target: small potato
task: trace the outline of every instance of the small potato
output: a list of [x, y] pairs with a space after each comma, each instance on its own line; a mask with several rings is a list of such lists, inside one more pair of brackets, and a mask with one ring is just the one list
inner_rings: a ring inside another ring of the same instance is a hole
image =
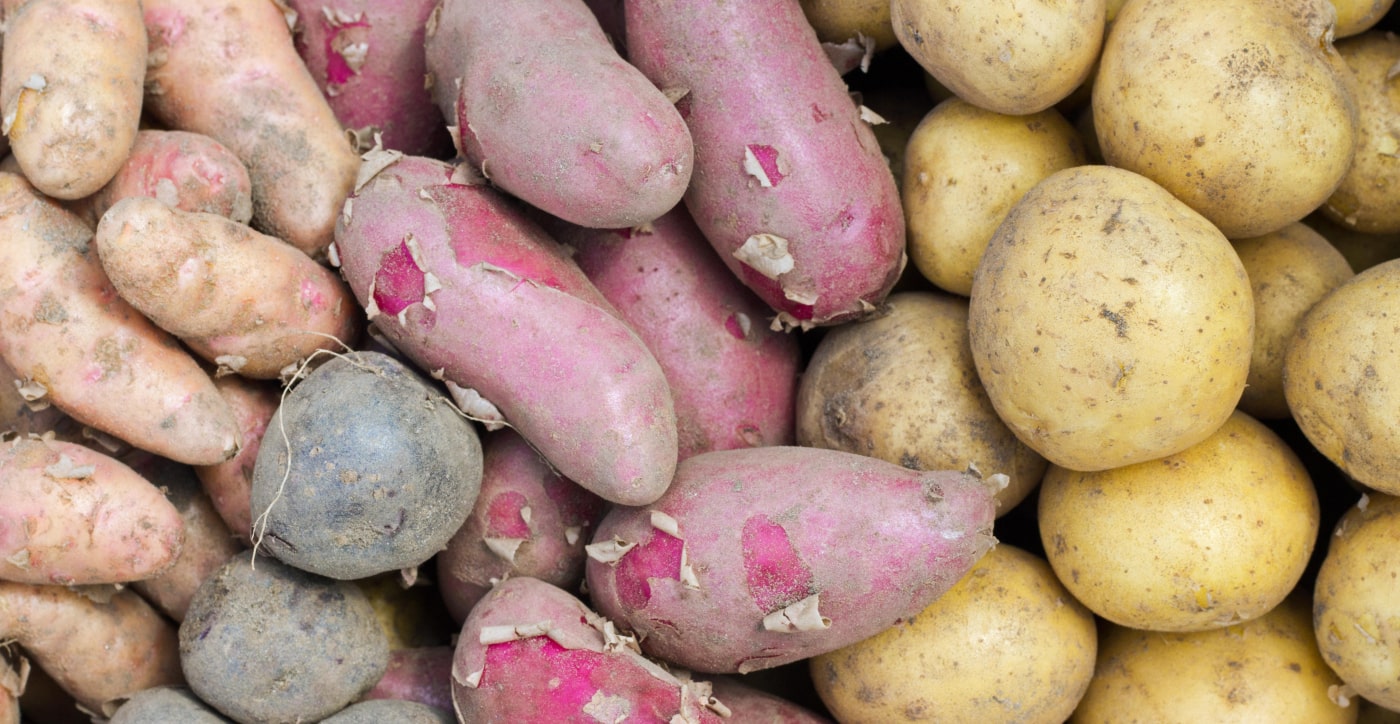
[[1201, 631], [1229, 626], [1261, 616], [1280, 602], [1300, 579], [1314, 547], [1320, 518], [1318, 499], [1306, 469], [1287, 445], [1268, 427], [1237, 411], [1215, 434], [1187, 450], [1156, 460], [1106, 471], [1081, 473], [1052, 466], [1045, 476], [1039, 496], [1040, 535], [1050, 563], [1068, 590], [1096, 614], [1121, 625], [1153, 631]]
[[1224, 423], [1244, 390], [1253, 340], [1254, 311], [1248, 279], [1235, 251], [1217, 229], [1158, 185], [1135, 173], [1104, 166], [1085, 166], [1057, 172], [1032, 189], [1010, 212], [991, 240], [974, 278], [969, 317], [971, 348], [979, 376], [1000, 417], [1017, 436], [1056, 465], [1077, 470], [1102, 470], [1163, 457], [1202, 441]]
[[1393, 71], [1400, 58], [1400, 39], [1393, 34], [1374, 31], [1339, 42], [1335, 48], [1355, 76], [1355, 97], [1359, 112], [1355, 155], [1351, 167], [1321, 209], [1329, 217], [1345, 227], [1372, 234], [1400, 232], [1400, 199], [1395, 190], [1400, 183], [1400, 168], [1395, 161], [1400, 149], [1400, 87], [1395, 83]]
[[1396, 580], [1400, 575], [1400, 564], [1395, 555], [1395, 540], [1400, 539], [1400, 499], [1387, 495], [1368, 495], [1340, 518], [1318, 574], [1314, 593], [1313, 616], [1317, 643], [1327, 664], [1359, 695], [1386, 708], [1400, 710], [1400, 632], [1396, 626]]
[[229, 721], [202, 702], [188, 689], [171, 687], [155, 687], [134, 693], [122, 703], [109, 720], [109, 724], [150, 724], [154, 722], [178, 722], [182, 724], [218, 724]]
[[1395, 424], [1394, 410], [1400, 407], [1400, 329], [1394, 324], [1394, 301], [1400, 293], [1400, 260], [1391, 260], [1360, 273], [1317, 302], [1299, 324], [1285, 354], [1283, 373], [1284, 394], [1295, 421], [1315, 448], [1358, 482], [1386, 493], [1400, 494], [1400, 427]]
[[1340, 39], [1360, 34], [1377, 24], [1386, 14], [1394, 4], [1394, 0], [1331, 0], [1331, 4], [1335, 7], [1337, 15], [1335, 37]]
[[870, 39], [876, 51], [882, 51], [895, 46], [898, 42], [891, 21], [891, 4], [886, 0], [801, 0], [803, 12], [823, 43], [841, 44], [856, 37], [858, 33]]
[[322, 724], [454, 724], [457, 720], [450, 712], [435, 708], [416, 702], [393, 700], [375, 700], [356, 703], [327, 718], [322, 720]]
[[1031, 3], [1018, 6], [969, 0], [893, 0], [890, 11], [895, 34], [903, 46], [929, 73], [964, 100], [988, 110], [1009, 115], [1025, 115], [1045, 110], [1070, 94], [1088, 77], [1103, 40], [1106, 7], [1104, 0], [1072, 0], [1066, 3]]
[[1275, 232], [1259, 237], [1237, 240], [1233, 244], [1249, 277], [1256, 310], [1255, 336], [1247, 385], [1239, 403], [1240, 410], [1260, 419], [1284, 419], [1290, 415], [1283, 388], [1283, 365], [1285, 352], [1303, 315], [1320, 299], [1354, 275], [1350, 266], [1340, 252], [1319, 234], [1300, 222], [1295, 222]]
[[910, 138], [904, 162], [902, 188], [910, 257], [922, 274], [942, 289], [965, 296], [971, 292], [973, 275], [990, 238], [1009, 210], [1029, 189], [1054, 172], [1086, 163], [1084, 144], [1072, 126], [1053, 108], [1026, 116], [1010, 116], [988, 111], [957, 98], [942, 102], [923, 118]]
[[1012, 721], [1022, 724], [1061, 724], [1072, 711], [1090, 682], [1097, 649], [1097, 636], [1093, 615], [1066, 592], [1044, 560], [1006, 544], [1000, 544], [985, 555], [956, 585], [922, 612], [869, 639], [811, 660], [811, 671], [819, 695], [841, 722], [928, 720], [966, 723]]
[[372, 690], [365, 695], [364, 699], [390, 699], [416, 701], [435, 708], [451, 711], [453, 707], [451, 692], [451, 672], [454, 650], [450, 645], [391, 650], [386, 671]]
[[1203, 722], [1296, 722], [1310, 724], [1353, 724], [1358, 714], [1355, 700], [1346, 708], [1331, 697], [1340, 682], [1320, 656], [1312, 638], [1305, 599], [1290, 598], [1262, 617], [1243, 624], [1206, 632], [1165, 634], [1107, 625], [1101, 642], [1095, 675], [1070, 724], [1095, 724], [1131, 720], [1164, 724], [1199, 724]]

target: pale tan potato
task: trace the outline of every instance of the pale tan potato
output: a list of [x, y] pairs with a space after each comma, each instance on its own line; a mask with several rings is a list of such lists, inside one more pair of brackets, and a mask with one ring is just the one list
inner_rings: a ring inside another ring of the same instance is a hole
[[1396, 581], [1400, 576], [1400, 559], [1396, 555], [1396, 541], [1400, 539], [1400, 498], [1374, 494], [1364, 497], [1340, 519], [1330, 540], [1330, 547], [1318, 573], [1314, 593], [1313, 612], [1316, 640], [1325, 660], [1349, 687], [1371, 702], [1390, 709], [1400, 709], [1400, 598], [1396, 594]]
[[1032, 189], [1011, 211], [990, 242], [974, 278], [969, 317], [972, 351], [979, 376], [1000, 417], [1018, 437], [1053, 463], [1076, 470], [1102, 470], [1158, 458], [1183, 450], [1212, 434], [1229, 416], [1244, 389], [1253, 341], [1254, 310], [1247, 275], [1229, 242], [1206, 220], [1143, 176], [1107, 166], [1084, 166], [1057, 172]]
[[801, 5], [808, 21], [816, 31], [819, 39], [825, 43], [843, 43], [860, 33], [872, 41], [876, 50], [881, 51], [895, 46], [897, 42], [891, 22], [890, 0], [801, 0]]
[[968, 344], [967, 300], [935, 292], [903, 292], [888, 297], [886, 314], [833, 328], [819, 343], [799, 383], [796, 410], [797, 440], [803, 446], [841, 450], [882, 459], [915, 470], [965, 470], [972, 466], [985, 475], [1006, 474], [1010, 483], [996, 494], [999, 516], [1013, 508], [1039, 483], [1047, 461], [1017, 439], [1001, 421], [979, 382]]
[[1335, 38], [1343, 38], [1353, 36], [1365, 32], [1381, 20], [1394, 4], [1394, 0], [1331, 0], [1337, 14]]
[[986, 554], [955, 586], [919, 614], [869, 639], [811, 659], [810, 668], [818, 694], [835, 717], [842, 723], [909, 721], [946, 722], [1016, 722], [1020, 724], [1061, 724], [1072, 711], [1090, 682], [1097, 650], [1097, 635], [1092, 615], [1066, 592], [1043, 559], [1001, 543]]
[[1036, 114], [1066, 97], [1087, 78], [1102, 44], [1106, 10], [1105, 0], [1073, 0], [1051, 3], [1027, 3], [1019, 6], [975, 0], [892, 0], [890, 12], [896, 38], [924, 69], [964, 100], [990, 110], [1011, 115]]
[[1331, 195], [1351, 165], [1358, 110], [1349, 85], [1349, 73], [1330, 41], [1335, 13], [1327, 0], [1268, 0], [1246, 3], [1222, 3], [1215, 0], [1134, 0], [1123, 7], [1104, 46], [1093, 94], [1094, 123], [1106, 162], [1150, 177], [1215, 224], [1229, 238], [1257, 237], [1304, 217]]
[[1400, 232], [1400, 150], [1400, 87], [1393, 79], [1394, 68], [1400, 61], [1400, 37], [1374, 30], [1340, 42], [1335, 47], [1355, 76], [1355, 96], [1359, 112], [1355, 156], [1351, 166], [1339, 185], [1321, 208], [1326, 215], [1344, 227], [1372, 234]]
[[1296, 423], [1315, 448], [1358, 482], [1386, 493], [1400, 494], [1400, 427], [1396, 423], [1395, 411], [1400, 408], [1400, 330], [1395, 321], [1395, 301], [1400, 295], [1400, 260], [1391, 260], [1356, 275], [1315, 304], [1300, 323], [1286, 350], [1283, 371], [1284, 394]]
[[1184, 451], [1164, 458], [1106, 471], [1080, 473], [1053, 466], [1046, 473], [1039, 496], [1040, 533], [1050, 564], [1070, 592], [1099, 616], [1124, 626], [1145, 630], [1181, 632], [1221, 628], [1260, 617], [1282, 601], [1300, 579], [1313, 548], [1319, 525], [1319, 501], [1306, 469], [1285, 442], [1263, 424], [1238, 411], [1212, 437]]
[[1343, 708], [1331, 696], [1340, 682], [1319, 655], [1311, 634], [1305, 599], [1290, 598], [1266, 615], [1238, 626], [1204, 632], [1166, 634], [1133, 630], [1109, 624], [1101, 639], [1096, 674], [1070, 722], [1074, 724], [1137, 721], [1157, 724], [1248, 723], [1352, 724], [1358, 718], [1355, 699]]
[[1250, 280], [1256, 314], [1254, 343], [1247, 386], [1239, 402], [1242, 411], [1260, 419], [1285, 419], [1290, 415], [1283, 389], [1283, 364], [1285, 352], [1302, 317], [1314, 304], [1354, 275], [1344, 256], [1322, 236], [1300, 222], [1294, 222], [1275, 232], [1233, 242]]
[[1086, 163], [1084, 144], [1075, 130], [1054, 108], [1025, 116], [1009, 116], [985, 110], [955, 97], [938, 105], [924, 117], [909, 139], [903, 167], [902, 192], [910, 258], [925, 277], [941, 288], [966, 297], [971, 291], [973, 275], [989, 239], [1009, 210], [1032, 187], [1052, 173]]

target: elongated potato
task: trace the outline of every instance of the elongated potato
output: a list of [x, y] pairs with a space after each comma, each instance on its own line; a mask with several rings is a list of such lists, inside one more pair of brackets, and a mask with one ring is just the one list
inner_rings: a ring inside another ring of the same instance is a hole
[[75, 200], [96, 192], [120, 170], [134, 144], [142, 108], [142, 84], [146, 71], [147, 41], [140, 0], [7, 0], [4, 4], [5, 40], [0, 67], [0, 102], [4, 114], [0, 130], [9, 137], [12, 152], [30, 183], [50, 197]]
[[203, 358], [249, 378], [276, 378], [282, 369], [322, 349], [338, 350], [354, 342], [358, 332], [358, 310], [348, 287], [333, 272], [287, 244], [216, 214], [180, 211], [148, 196], [122, 199], [102, 216], [95, 237], [97, 255], [118, 293], [159, 326], [177, 336]]
[[116, 202], [131, 196], [155, 197], [170, 206], [185, 211], [215, 213], [239, 223], [248, 223], [252, 213], [251, 181], [242, 162], [224, 145], [205, 135], [181, 131], [142, 130], [137, 135], [127, 161], [113, 178], [89, 199], [92, 226]]
[[35, 396], [44, 396], [75, 419], [153, 453], [188, 464], [215, 464], [232, 456], [239, 446], [239, 432], [232, 414], [205, 371], [170, 336], [151, 323], [117, 295], [89, 244], [93, 233], [79, 219], [36, 193], [21, 176], [0, 173], [0, 236], [7, 240], [0, 248], [0, 353]]
[[336, 214], [353, 184], [360, 163], [356, 151], [296, 51], [286, 20], [276, 3], [233, 0], [144, 0], [145, 21], [150, 39], [150, 64], [146, 73], [146, 108], [172, 128], [206, 134], [231, 149], [245, 164], [252, 182], [253, 225], [263, 232], [281, 238], [314, 258], [321, 258], [332, 239]]

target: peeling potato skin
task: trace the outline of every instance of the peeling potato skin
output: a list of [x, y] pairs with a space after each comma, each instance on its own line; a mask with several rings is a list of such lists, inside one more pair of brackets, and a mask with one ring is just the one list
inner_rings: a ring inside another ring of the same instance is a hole
[[1083, 166], [1058, 172], [1037, 185], [1013, 208], [992, 239], [975, 275], [969, 310], [970, 342], [979, 377], [1000, 417], [1019, 438], [1054, 464], [1077, 470], [1101, 470], [1158, 458], [1186, 448], [1210, 435], [1229, 417], [1245, 387], [1254, 332], [1254, 307], [1246, 272], [1226, 238], [1203, 218], [1145, 177], [1108, 166]]
[[143, 0], [149, 42], [149, 65], [145, 78], [145, 106], [158, 119], [172, 128], [206, 134], [232, 150], [246, 165], [252, 183], [253, 225], [264, 233], [283, 239], [313, 258], [321, 259], [332, 239], [336, 216], [354, 181], [361, 160], [295, 49], [285, 17], [275, 3], [232, 0]]
[[[1106, 162], [1148, 176], [1211, 221], [1230, 239], [1260, 236], [1302, 218], [1326, 201], [1345, 175], [1353, 160], [1358, 113], [1349, 70], [1328, 39], [1336, 14], [1327, 0], [1275, 0], [1247, 3], [1220, 3], [1209, 0], [1149, 0], [1128, 3], [1117, 17], [1102, 54], [1093, 92], [1093, 121]], [[1143, 62], [1144, 58], [1165, 58], [1159, 62]]]
[[1305, 315], [1287, 348], [1283, 369], [1284, 394], [1295, 421], [1312, 445], [1346, 473], [1368, 487], [1393, 495], [1400, 493], [1400, 429], [1395, 424], [1393, 412], [1400, 404], [1400, 338], [1393, 321], [1395, 299], [1400, 295], [1400, 260], [1391, 260], [1364, 271], [1328, 294]]
[[[135, 140], [142, 108], [142, 83], [146, 70], [147, 39], [139, 0], [31, 0], [4, 3], [5, 41], [0, 63], [0, 108], [10, 122], [6, 131], [12, 151], [31, 184], [50, 197], [69, 200], [90, 196], [108, 182], [124, 164]], [[27, 88], [36, 77], [42, 79], [43, 90]]]
[[1270, 722], [1294, 721], [1321, 724], [1352, 724], [1357, 721], [1357, 700], [1353, 698], [1349, 707], [1338, 706], [1329, 696], [1329, 689], [1342, 683], [1319, 656], [1308, 619], [1306, 598], [1290, 598], [1265, 616], [1237, 626], [1198, 633], [1164, 633], [1133, 630], [1110, 624], [1105, 626], [1094, 678], [1069, 723], [1086, 724], [1117, 720], [1128, 711], [1138, 720], [1178, 724], [1207, 721]]
[[1019, 440], [998, 417], [979, 380], [968, 343], [967, 302], [943, 293], [899, 292], [888, 298], [885, 314], [832, 329], [820, 341], [801, 378], [796, 407], [799, 444], [866, 455], [916, 470], [965, 470], [974, 465], [984, 476], [999, 473], [1009, 476], [1009, 486], [996, 493], [998, 515], [1006, 513], [1028, 495], [1040, 481], [1047, 461]]
[[115, 698], [155, 686], [183, 684], [176, 628], [133, 590], [116, 591], [106, 603], [96, 601], [73, 589], [61, 586], [0, 582], [0, 639], [14, 639], [61, 688], [87, 709], [100, 713], [103, 704]]
[[1355, 158], [1345, 176], [1320, 210], [1334, 222], [1349, 229], [1370, 234], [1392, 234], [1400, 231], [1400, 202], [1395, 191], [1400, 184], [1400, 173], [1395, 162], [1400, 149], [1400, 86], [1390, 77], [1392, 69], [1400, 59], [1400, 39], [1390, 33], [1376, 31], [1362, 34], [1337, 43], [1336, 49], [1356, 78], [1355, 95], [1359, 111]]
[[1077, 472], [1052, 466], [1042, 482], [1038, 504], [1041, 540], [1052, 568], [1071, 594], [1102, 618], [1137, 629], [1178, 632], [1218, 629], [1256, 618], [1278, 605], [1299, 582], [1314, 547], [1320, 522], [1319, 500], [1306, 469], [1284, 441], [1263, 424], [1237, 411], [1214, 435], [1184, 451], [1158, 459], [1105, 471]]
[[[695, 175], [684, 200], [694, 219], [733, 273], [784, 317], [787, 327], [833, 324], [867, 314], [888, 295], [904, 264], [904, 219], [895, 182], [872, 132], [822, 48], [796, 0], [773, 3], [716, 3], [709, 0], [650, 0], [625, 4], [630, 60], [660, 88], [689, 91], [678, 102], [695, 142]], [[766, 233], [786, 240], [792, 268], [773, 279], [734, 256], [750, 238]], [[769, 188], [745, 165], [746, 149], [771, 150], [780, 179]]]

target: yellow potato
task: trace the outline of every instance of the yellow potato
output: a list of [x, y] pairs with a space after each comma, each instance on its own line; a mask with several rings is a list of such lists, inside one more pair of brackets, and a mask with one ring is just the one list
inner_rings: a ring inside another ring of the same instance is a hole
[[842, 724], [865, 722], [919, 721], [978, 724], [1000, 722], [1059, 724], [1070, 714], [1090, 681], [1098, 646], [1093, 616], [1066, 593], [1042, 558], [1002, 543], [987, 553], [956, 585], [918, 615], [862, 642], [812, 659], [810, 667], [818, 695]]
[[1385, 16], [1393, 4], [1395, 0], [1331, 0], [1337, 14], [1335, 37], [1342, 38], [1357, 35], [1369, 29]]
[[890, 2], [886, 0], [801, 0], [802, 9], [822, 42], [843, 43], [860, 33], [872, 40], [877, 51], [893, 47], [897, 42], [890, 18]]
[[1400, 146], [1400, 88], [1393, 80], [1394, 67], [1400, 62], [1400, 37], [1375, 30], [1337, 43], [1337, 50], [1355, 76], [1355, 96], [1359, 112], [1356, 149], [1353, 163], [1339, 185], [1323, 206], [1322, 211], [1342, 226], [1363, 232], [1379, 234], [1400, 232]]
[[975, 275], [970, 303], [970, 341], [978, 373], [998, 414], [1018, 437], [1053, 463], [1075, 470], [1102, 470], [1158, 458], [1183, 450], [1212, 434], [1232, 412], [1245, 386], [1253, 337], [1254, 311], [1247, 277], [1230, 243], [1204, 219], [1145, 177], [1112, 167], [1084, 166], [1057, 172], [1032, 189], [1011, 211], [990, 242]]
[[1319, 234], [1300, 222], [1295, 222], [1274, 233], [1233, 242], [1249, 277], [1256, 310], [1255, 337], [1248, 382], [1239, 404], [1241, 410], [1261, 419], [1284, 419], [1290, 414], [1284, 394], [1282, 377], [1284, 354], [1303, 315], [1320, 299], [1353, 276], [1351, 268], [1341, 253]]
[[1151, 722], [1155, 724], [1251, 723], [1350, 724], [1356, 721], [1358, 707], [1353, 699], [1346, 708], [1331, 699], [1340, 682], [1319, 656], [1312, 634], [1305, 601], [1290, 598], [1266, 615], [1244, 624], [1207, 632], [1166, 634], [1133, 630], [1109, 624], [1102, 638], [1095, 676], [1070, 722], [1074, 724], [1099, 724], [1103, 722]]
[[1261, 423], [1237, 411], [1215, 435], [1179, 454], [1109, 471], [1079, 473], [1053, 466], [1046, 473], [1039, 496], [1040, 534], [1052, 567], [1071, 593], [1099, 616], [1130, 628], [1178, 632], [1209, 630], [1256, 618], [1276, 606], [1297, 584], [1312, 553], [1319, 525], [1319, 501], [1305, 467], [1281, 439]]
[[1084, 144], [1072, 126], [1053, 108], [1027, 116], [1004, 116], [955, 98], [939, 104], [923, 118], [909, 139], [903, 170], [902, 192], [910, 258], [925, 277], [944, 290], [965, 296], [971, 292], [973, 274], [991, 236], [1012, 206], [1034, 185], [1056, 171], [1086, 163]]

